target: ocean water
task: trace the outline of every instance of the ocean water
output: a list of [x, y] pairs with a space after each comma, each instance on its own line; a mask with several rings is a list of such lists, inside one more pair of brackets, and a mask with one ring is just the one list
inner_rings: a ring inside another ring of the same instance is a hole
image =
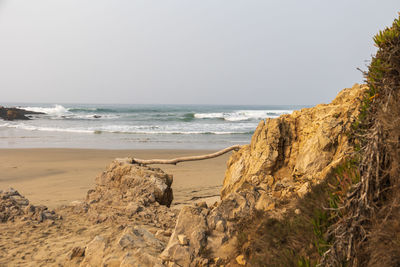
[[288, 114], [297, 109], [303, 108], [305, 106], [255, 106], [203, 105], [130, 105], [38, 104], [28, 104], [8, 103], [4, 106], [15, 106], [33, 111], [44, 112], [44, 115], [32, 115], [30, 121], [4, 121], [0, 119], [0, 148], [88, 148], [111, 149], [217, 149], [236, 144], [245, 144], [250, 142], [251, 136], [260, 120], [267, 118], [275, 118], [283, 114]]

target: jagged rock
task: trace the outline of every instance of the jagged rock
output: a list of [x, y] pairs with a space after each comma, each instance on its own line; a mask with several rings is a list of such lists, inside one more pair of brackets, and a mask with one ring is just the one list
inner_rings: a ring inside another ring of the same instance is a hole
[[30, 118], [25, 115], [38, 114], [43, 114], [45, 113], [29, 111], [23, 109], [13, 108], [7, 108], [0, 106], [0, 118], [11, 121], [14, 120], [29, 120]]
[[159, 258], [155, 256], [149, 254], [143, 249], [138, 249], [138, 250], [131, 252], [127, 253], [123, 258], [121, 264], [118, 266], [123, 267], [140, 267], [149, 266], [160, 267], [164, 266]]
[[137, 165], [126, 162], [121, 162], [116, 160], [112, 162], [106, 170], [96, 178], [96, 189], [88, 191], [85, 203], [89, 219], [97, 223], [101, 223], [108, 220], [115, 220], [122, 216], [130, 218], [134, 217], [150, 223], [153, 222], [166, 225], [175, 224], [174, 214], [168, 211], [167, 207], [171, 204], [173, 197], [171, 186], [173, 180], [172, 176], [165, 173], [160, 169]]
[[[200, 207], [185, 206], [187, 207], [183, 207], [178, 217], [176, 225], [168, 244], [164, 251], [162, 252], [161, 257], [163, 260], [170, 261], [182, 266], [189, 266], [194, 259], [199, 256], [206, 245], [207, 234], [206, 233], [208, 229], [206, 219], [207, 209]], [[187, 245], [182, 245], [179, 239], [180, 234], [187, 237], [188, 241]]]
[[310, 186], [309, 182], [304, 183], [297, 191], [297, 194], [301, 197], [303, 197], [309, 190]]
[[157, 202], [162, 205], [170, 206], [173, 198], [171, 186], [173, 180], [172, 176], [165, 173], [160, 169], [126, 163], [117, 161], [113, 161], [106, 171], [96, 178], [96, 186], [95, 190], [89, 190], [87, 197], [87, 203], [92, 204], [102, 202], [106, 202], [110, 205], [116, 204], [118, 205], [123, 204], [129, 209], [136, 212], [138, 208], [137, 204], [148, 205]]
[[[349, 132], [352, 122], [357, 118], [362, 96], [368, 86], [355, 84], [352, 88], [342, 90], [330, 104], [321, 104], [314, 107], [295, 111], [289, 115], [283, 115], [278, 118], [261, 121], [252, 137], [250, 145], [245, 146], [237, 152], [233, 154], [229, 160], [221, 193], [222, 200], [233, 192], [241, 191], [248, 183], [255, 185], [264, 184], [271, 186], [286, 177], [294, 182], [292, 190], [286, 190], [285, 196], [289, 197], [296, 187], [301, 186], [303, 180], [312, 180], [313, 184], [322, 180], [335, 167], [340, 164], [348, 152], [352, 149], [348, 142], [347, 132]], [[283, 190], [277, 190], [276, 196], [280, 198]]]
[[216, 230], [220, 232], [225, 232], [225, 221], [221, 220], [220, 220], [216, 223], [215, 231]]
[[255, 203], [255, 208], [258, 210], [264, 211], [268, 211], [274, 209], [275, 205], [273, 198], [266, 193], [262, 193], [257, 201], [256, 205]]
[[85, 256], [83, 260], [80, 265], [81, 267], [102, 266], [104, 251], [106, 247], [106, 240], [104, 237], [100, 236], [96, 236], [86, 247], [85, 252]]
[[120, 237], [118, 241], [118, 245], [123, 249], [130, 249], [145, 248], [149, 248], [154, 254], [159, 253], [164, 249], [163, 243], [159, 240], [152, 234], [145, 229], [137, 227], [127, 227], [123, 232]]
[[217, 223], [220, 221], [225, 222], [238, 220], [246, 217], [250, 215], [254, 212], [254, 208], [257, 200], [260, 194], [256, 189], [248, 190], [230, 194], [227, 198], [223, 199], [219, 205], [211, 210], [209, 215], [207, 218], [208, 225], [210, 229], [216, 229]]
[[21, 220], [25, 221], [29, 220], [31, 221], [42, 222], [45, 220], [55, 220], [61, 218], [53, 211], [49, 211], [47, 207], [42, 205], [36, 206], [29, 204], [29, 200], [24, 197], [25, 196], [20, 195], [18, 191], [12, 188], [8, 190], [4, 191], [0, 191], [0, 222], [4, 223], [10, 221]]

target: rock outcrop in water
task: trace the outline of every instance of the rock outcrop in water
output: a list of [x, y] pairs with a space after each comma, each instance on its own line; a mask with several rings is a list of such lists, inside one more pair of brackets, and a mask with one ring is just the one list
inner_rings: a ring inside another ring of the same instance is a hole
[[32, 115], [45, 114], [40, 112], [28, 111], [23, 109], [15, 108], [7, 108], [0, 106], [0, 118], [3, 118], [1, 119], [10, 121], [17, 120], [27, 120], [31, 119], [26, 115]]

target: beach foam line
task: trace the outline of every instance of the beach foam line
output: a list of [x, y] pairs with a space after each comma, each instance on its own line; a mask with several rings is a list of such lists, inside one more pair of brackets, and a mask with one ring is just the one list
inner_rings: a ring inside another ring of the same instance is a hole
[[127, 129], [105, 129], [100, 127], [96, 128], [83, 129], [71, 128], [42, 127], [24, 124], [25, 123], [5, 123], [0, 125], [0, 127], [14, 128], [23, 130], [32, 131], [58, 132], [78, 133], [93, 134], [109, 133], [122, 134], [130, 134], [163, 135], [211, 135], [225, 135], [248, 134], [252, 134], [252, 131], [243, 132], [221, 131], [173, 131], [157, 130], [157, 126], [155, 126], [153, 131], [146, 130], [145, 131], [146, 127], [140, 126], [138, 127], [145, 128], [144, 130], [136, 129], [129, 130]]
[[78, 129], [70, 128], [66, 128], [46, 127], [42, 127], [30, 125], [27, 125], [23, 123], [17, 123], [19, 124], [11, 123], [4, 123], [6, 124], [1, 124], [0, 127], [14, 128], [19, 129], [31, 131], [36, 131], [55, 132], [61, 132], [80, 133], [94, 133], [94, 131], [90, 130]]

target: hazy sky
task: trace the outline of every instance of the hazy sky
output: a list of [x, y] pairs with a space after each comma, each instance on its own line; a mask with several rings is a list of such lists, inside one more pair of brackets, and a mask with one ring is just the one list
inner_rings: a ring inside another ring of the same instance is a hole
[[375, 51], [371, 37], [379, 30], [390, 25], [400, 10], [400, 0], [291, 0], [157, 0], [0, 0], [0, 102], [101, 103], [240, 104], [315, 104], [332, 100], [338, 91], [364, 79], [356, 67], [365, 69], [371, 56]]

